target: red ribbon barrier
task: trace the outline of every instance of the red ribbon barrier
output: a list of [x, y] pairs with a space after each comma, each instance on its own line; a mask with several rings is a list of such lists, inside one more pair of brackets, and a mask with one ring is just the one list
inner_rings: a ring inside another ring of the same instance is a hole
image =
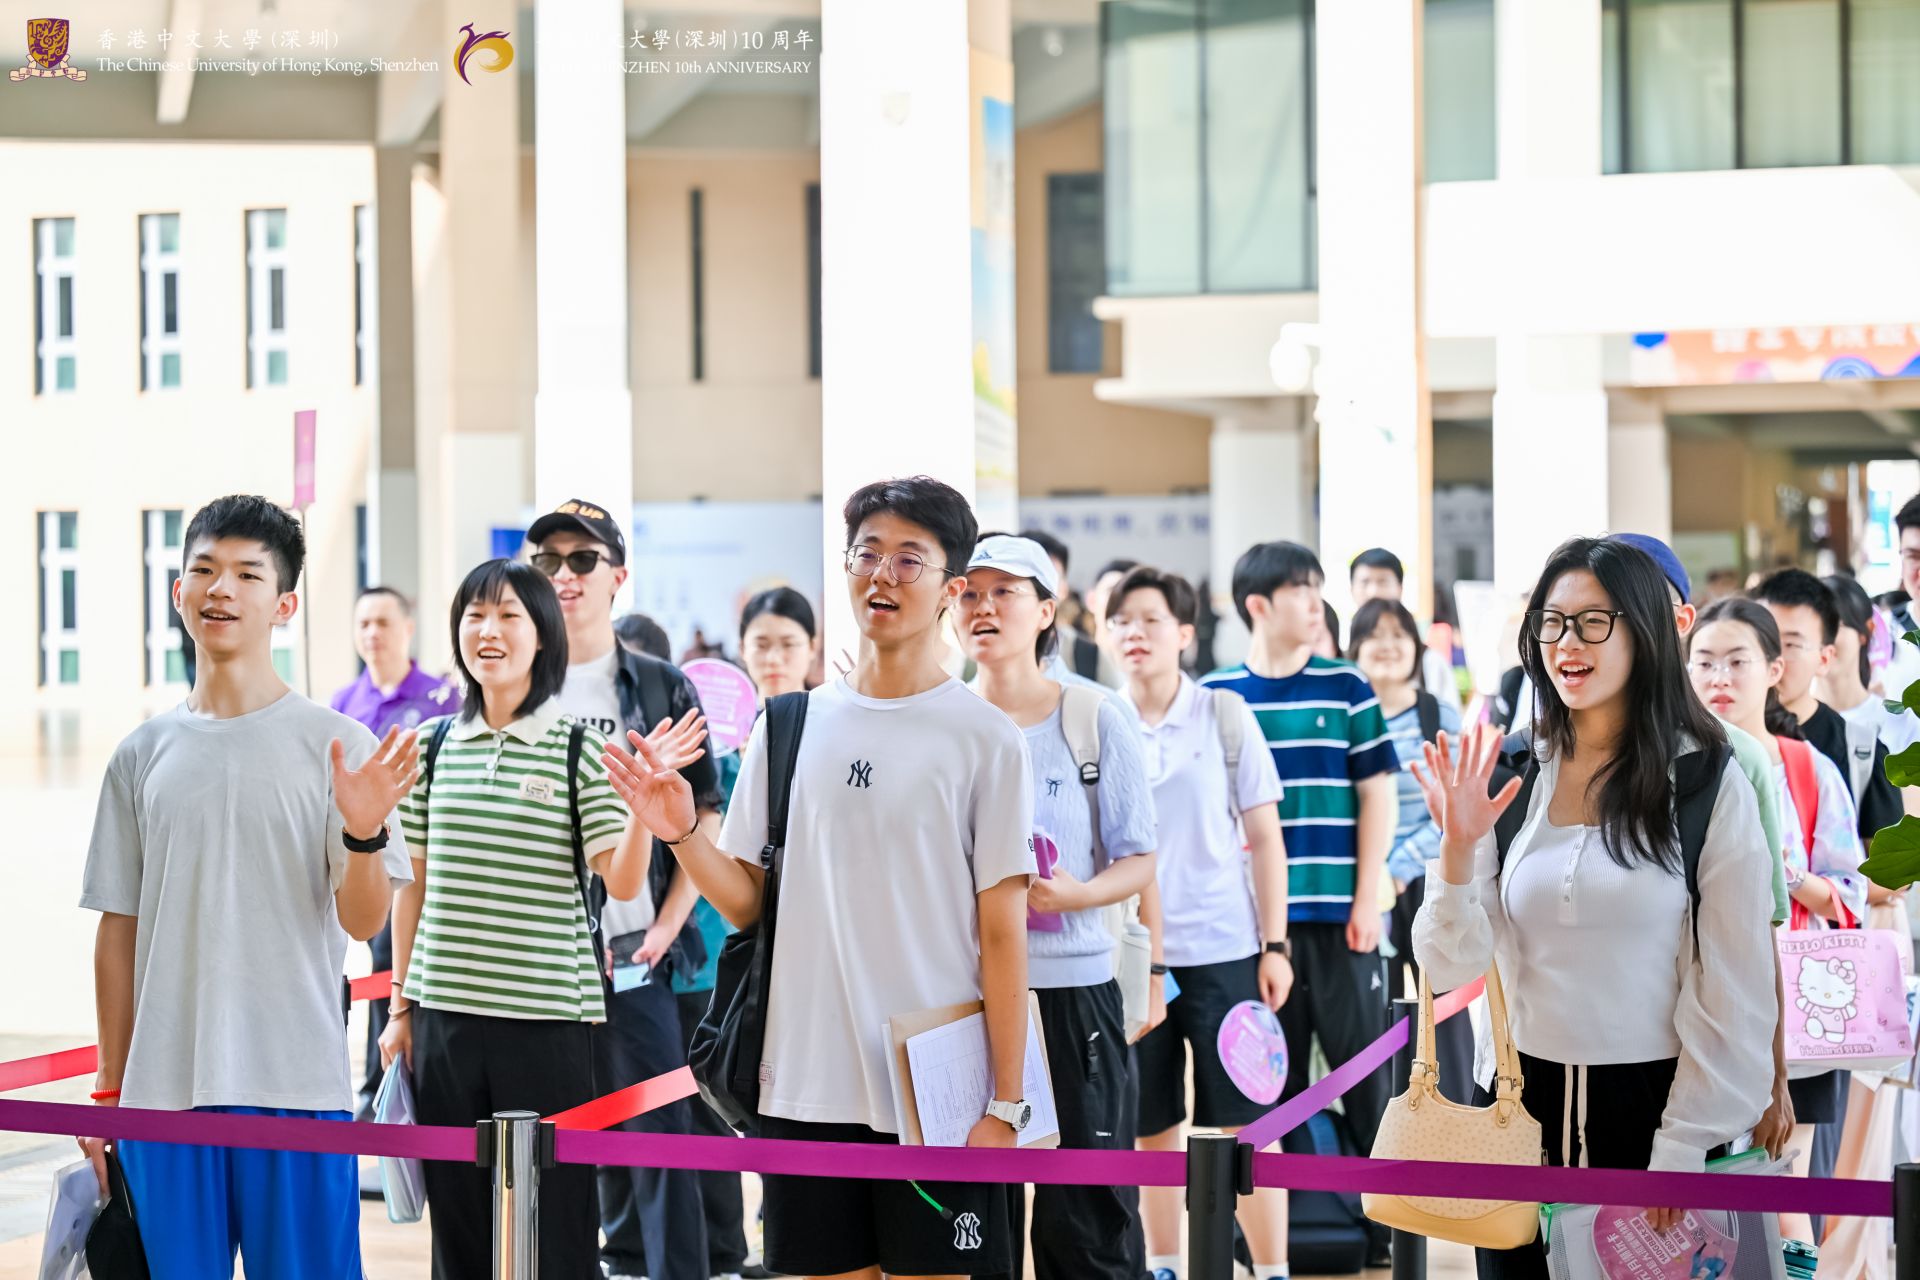
[[33, 1086], [57, 1082], [97, 1071], [97, 1046], [86, 1046], [0, 1064], [0, 1093]]

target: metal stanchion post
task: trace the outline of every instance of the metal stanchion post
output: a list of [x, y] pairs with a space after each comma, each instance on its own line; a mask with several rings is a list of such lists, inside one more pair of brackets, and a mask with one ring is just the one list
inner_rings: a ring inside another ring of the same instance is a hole
[[1893, 1177], [1894, 1205], [1895, 1280], [1920, 1280], [1920, 1164], [1907, 1163], [1897, 1167]]
[[1252, 1150], [1232, 1135], [1189, 1135], [1187, 1149], [1188, 1258], [1193, 1280], [1232, 1280], [1234, 1273], [1234, 1216], [1239, 1194], [1251, 1194]]
[[[1425, 1280], [1427, 1273], [1427, 1241], [1425, 1237], [1399, 1229], [1391, 1231], [1391, 1280]], [[1402, 998], [1392, 1002], [1396, 1017], [1405, 1016], [1410, 1019], [1408, 1041], [1395, 1056], [1392, 1069], [1395, 1089], [1410, 1079], [1421, 1017], [1421, 1005], [1418, 999]]]
[[497, 1111], [491, 1122], [480, 1122], [480, 1163], [491, 1165], [494, 1175], [494, 1207], [492, 1265], [488, 1280], [536, 1280], [538, 1273], [538, 1182], [544, 1154], [539, 1114], [527, 1111]]

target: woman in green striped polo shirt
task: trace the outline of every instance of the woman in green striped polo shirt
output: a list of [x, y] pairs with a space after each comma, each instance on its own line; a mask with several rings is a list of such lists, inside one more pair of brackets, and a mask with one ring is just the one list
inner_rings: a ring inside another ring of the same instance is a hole
[[[415, 858], [415, 882], [396, 898], [392, 928], [397, 989], [382, 1047], [386, 1060], [405, 1053], [413, 1069], [420, 1124], [469, 1125], [502, 1109], [527, 1109], [547, 1116], [587, 1101], [596, 1093], [590, 1024], [605, 1021], [605, 998], [577, 858], [603, 877], [612, 896], [631, 897], [643, 886], [651, 846], [606, 778], [601, 734], [562, 715], [556, 701], [568, 664], [566, 628], [551, 582], [527, 564], [493, 559], [472, 571], [458, 590], [451, 614], [454, 649], [465, 692], [461, 711], [441, 733], [440, 748], [399, 810]], [[427, 1163], [435, 1280], [486, 1274], [492, 1238], [491, 1175], [457, 1161]], [[540, 1274], [567, 1280], [598, 1277], [598, 1225], [592, 1167], [567, 1165], [544, 1174], [539, 1210]], [[576, 765], [569, 771], [570, 738], [581, 735]], [[419, 731], [428, 740], [444, 721], [428, 721]]]

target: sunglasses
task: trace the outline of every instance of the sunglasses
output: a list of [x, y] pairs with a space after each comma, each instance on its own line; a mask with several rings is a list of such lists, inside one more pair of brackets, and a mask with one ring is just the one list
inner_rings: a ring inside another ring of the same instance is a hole
[[544, 575], [550, 578], [556, 576], [563, 562], [574, 575], [583, 577], [591, 574], [603, 560], [612, 561], [604, 552], [588, 549], [583, 549], [564, 554], [545, 552], [534, 553], [530, 558], [532, 565]]

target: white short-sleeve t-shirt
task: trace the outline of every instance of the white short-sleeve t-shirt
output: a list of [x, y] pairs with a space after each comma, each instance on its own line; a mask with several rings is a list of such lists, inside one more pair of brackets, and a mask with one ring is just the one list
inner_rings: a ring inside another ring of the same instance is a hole
[[[862, 697], [841, 679], [811, 692], [790, 807], [762, 1072], [761, 1113], [805, 1122], [862, 1124], [880, 1132], [898, 1132], [883, 1028], [890, 1017], [982, 997], [976, 894], [1009, 878], [1033, 876], [1031, 774], [1022, 731], [1003, 713], [952, 679], [913, 697], [885, 700]], [[736, 859], [758, 865], [767, 825], [767, 754], [763, 719], [747, 746], [722, 832], [721, 847]]]
[[329, 744], [339, 738], [351, 768], [363, 764], [378, 744], [359, 722], [290, 691], [264, 709], [221, 720], [195, 715], [183, 704], [146, 722], [119, 744], [107, 767], [83, 878], [82, 908], [137, 917], [133, 1034], [123, 1080], [123, 1106], [175, 1110], [209, 1105], [320, 1111], [347, 1110], [351, 1099], [341, 985], [348, 939], [336, 916], [334, 897], [353, 858], [378, 856], [395, 888], [413, 880], [409, 853], [397, 821], [381, 855], [351, 854], [342, 845], [342, 821], [333, 800]]
[[[1245, 850], [1228, 786], [1225, 754], [1215, 713], [1216, 696], [1182, 675], [1181, 688], [1165, 718], [1157, 725], [1139, 724], [1158, 822], [1157, 877], [1162, 897], [1164, 954], [1169, 965], [1192, 967], [1237, 961], [1260, 952], [1261, 940]], [[1236, 697], [1230, 704], [1243, 721], [1236, 793], [1241, 812], [1280, 801], [1285, 791], [1252, 709]]]

